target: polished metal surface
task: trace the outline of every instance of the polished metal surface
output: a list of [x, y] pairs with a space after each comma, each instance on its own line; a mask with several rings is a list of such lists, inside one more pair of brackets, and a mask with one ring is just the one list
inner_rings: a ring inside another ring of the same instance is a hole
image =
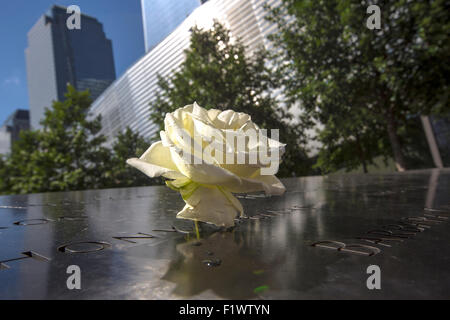
[[[346, 299], [373, 298], [450, 298], [450, 169], [382, 175], [347, 175], [285, 179], [287, 191], [283, 196], [267, 198], [261, 195], [240, 197], [249, 219], [240, 219], [232, 231], [221, 231], [207, 225], [202, 226], [200, 241], [196, 239], [192, 222], [174, 218], [184, 203], [178, 194], [165, 187], [151, 187], [7, 196], [0, 196], [0, 299], [224, 299], [277, 299], [334, 298]], [[66, 268], [75, 264], [81, 268], [81, 289], [69, 290], [66, 283], [69, 275]], [[381, 289], [369, 290], [366, 284], [369, 275], [366, 271], [369, 265], [378, 265], [381, 273]]]

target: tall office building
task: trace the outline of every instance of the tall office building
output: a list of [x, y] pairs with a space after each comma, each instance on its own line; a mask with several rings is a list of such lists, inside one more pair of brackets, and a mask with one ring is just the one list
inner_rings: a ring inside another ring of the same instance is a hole
[[172, 32], [187, 16], [191, 14], [193, 10], [201, 5], [206, 0], [141, 0], [141, 4], [143, 19], [144, 36], [146, 52], [150, 51], [152, 49]]
[[8, 154], [10, 151], [11, 145], [10, 138], [10, 134], [7, 130], [7, 128], [2, 126], [1, 128], [0, 126], [0, 156], [3, 155]]
[[102, 115], [102, 128], [101, 133], [107, 137], [109, 144], [113, 141], [115, 136], [127, 127], [147, 138], [152, 137], [159, 127], [150, 121], [150, 104], [155, 102], [158, 89], [158, 75], [169, 78], [185, 59], [184, 50], [188, 48], [190, 43], [190, 29], [196, 25], [202, 28], [209, 28], [213, 26], [213, 21], [216, 19], [230, 29], [233, 36], [241, 38], [243, 43], [248, 48], [247, 53], [251, 54], [261, 46], [270, 49], [271, 43], [266, 37], [277, 28], [274, 24], [265, 20], [267, 12], [264, 8], [264, 4], [276, 6], [281, 0], [209, 0], [192, 12], [172, 33], [159, 43], [132, 66], [93, 102], [90, 111], [93, 116]]
[[19, 139], [19, 135], [21, 131], [30, 129], [29, 110], [17, 109], [8, 117], [0, 128], [0, 154], [5, 154], [10, 152], [11, 147], [13, 143]]
[[28, 33], [28, 47], [25, 51], [31, 118], [31, 127], [40, 128], [39, 123], [44, 114], [45, 107], [50, 107], [53, 100], [63, 100], [68, 83], [72, 84], [77, 90], [84, 90], [89, 89], [94, 100], [116, 79], [111, 40], [106, 38], [102, 25], [97, 19], [81, 13], [81, 29], [68, 29], [66, 21], [71, 15], [65, 7], [54, 6], [40, 18]]

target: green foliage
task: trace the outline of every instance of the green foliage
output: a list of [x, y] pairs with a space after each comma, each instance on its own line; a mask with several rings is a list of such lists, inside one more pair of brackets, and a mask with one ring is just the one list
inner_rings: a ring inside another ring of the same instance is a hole
[[88, 92], [77, 92], [72, 86], [68, 86], [67, 98], [62, 102], [54, 102], [52, 109], [46, 109], [44, 118], [41, 122], [42, 130], [22, 132], [18, 141], [13, 144], [11, 154], [6, 164], [10, 168], [9, 177], [10, 185], [7, 192], [14, 193], [30, 193], [34, 192], [72, 190], [91, 188], [97, 188], [103, 185], [104, 179], [102, 168], [106, 165], [110, 155], [108, 149], [102, 146], [105, 137], [96, 134], [100, 131], [100, 118], [86, 120], [86, 114], [91, 102]]
[[143, 186], [151, 184], [161, 184], [163, 180], [153, 179], [149, 179], [146, 175], [132, 167], [125, 164], [127, 159], [135, 157], [139, 157], [149, 148], [149, 143], [142, 137], [138, 133], [134, 133], [129, 127], [123, 132], [118, 135], [112, 147], [113, 155], [110, 162], [110, 170], [107, 175], [110, 180], [109, 187], [120, 187]]
[[78, 92], [69, 85], [64, 102], [54, 102], [51, 109], [46, 109], [45, 116], [41, 122], [42, 126], [41, 130], [21, 132], [19, 140], [14, 143], [10, 155], [0, 157], [0, 193], [8, 194], [90, 189], [116, 187], [140, 186], [150, 184], [151, 180], [126, 165], [126, 158], [138, 156], [143, 153], [148, 145], [138, 134], [132, 133], [130, 129], [119, 135], [111, 150], [104, 145], [105, 137], [99, 134], [101, 127], [101, 117], [91, 119], [88, 114], [88, 110], [92, 102], [88, 91]]
[[273, 75], [266, 65], [266, 59], [267, 53], [262, 50], [250, 57], [246, 56], [245, 49], [239, 40], [233, 41], [228, 30], [216, 21], [212, 30], [204, 31], [195, 27], [192, 29], [190, 46], [185, 52], [187, 58], [171, 79], [159, 78], [159, 89], [157, 101], [151, 107], [151, 119], [157, 123], [163, 130], [163, 122], [165, 114], [195, 101], [201, 106], [207, 108], [214, 108], [222, 110], [231, 109], [235, 111], [248, 113], [254, 122], [262, 128], [280, 130], [280, 141], [287, 143], [286, 153], [283, 162], [280, 167], [280, 176], [304, 175], [311, 172], [311, 165], [302, 146], [304, 139], [301, 127], [290, 125], [291, 116], [269, 92], [274, 89]]
[[320, 168], [323, 173], [333, 172], [343, 168], [347, 171], [351, 171], [357, 169], [360, 165], [363, 169], [363, 172], [368, 173], [367, 167], [374, 164], [373, 161], [377, 156], [382, 155], [381, 150], [386, 150], [385, 146], [388, 142], [383, 134], [382, 128], [376, 128], [377, 123], [373, 123], [374, 127], [367, 127], [361, 126], [357, 121], [348, 121], [348, 117], [338, 117], [331, 115], [326, 124], [319, 134], [319, 140], [326, 147], [322, 147], [319, 153], [315, 167]]
[[[273, 57], [285, 91], [287, 103], [299, 103], [302, 109], [302, 123], [311, 125], [318, 122], [324, 126], [318, 137], [323, 146], [316, 164], [326, 172], [341, 167], [351, 169], [360, 164], [369, 163], [377, 156], [393, 156], [400, 171], [407, 166], [409, 152], [404, 144], [412, 133], [405, 131], [410, 117], [417, 114], [448, 113], [449, 67], [450, 43], [448, 39], [450, 28], [449, 4], [443, 0], [429, 1], [408, 1], [404, 0], [386, 1], [327, 0], [283, 0], [281, 7], [271, 10], [270, 19], [278, 24], [279, 32], [272, 38], [278, 49]], [[367, 7], [371, 4], [377, 4], [381, 9], [381, 30], [371, 30], [366, 27]]]
[[2, 190], [8, 190], [10, 185], [10, 183], [8, 173], [8, 169], [6, 165], [5, 156], [1, 154], [0, 155], [0, 194]]

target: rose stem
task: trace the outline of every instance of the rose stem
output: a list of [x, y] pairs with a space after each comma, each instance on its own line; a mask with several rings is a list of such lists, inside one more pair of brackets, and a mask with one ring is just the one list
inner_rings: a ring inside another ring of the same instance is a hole
[[199, 233], [197, 220], [194, 220], [195, 229], [197, 238], [197, 240], [200, 240], [200, 237]]

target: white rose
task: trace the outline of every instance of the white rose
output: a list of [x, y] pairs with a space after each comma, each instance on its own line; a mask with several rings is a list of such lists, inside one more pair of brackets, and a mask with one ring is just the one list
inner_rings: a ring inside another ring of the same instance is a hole
[[[151, 145], [149, 149], [138, 159], [134, 158], [126, 160], [128, 164], [138, 169], [150, 177], [162, 176], [168, 179], [165, 183], [171, 188], [180, 192], [186, 204], [182, 211], [177, 214], [177, 218], [188, 219], [210, 223], [220, 226], [229, 227], [234, 225], [234, 220], [237, 214], [243, 215], [243, 207], [232, 193], [243, 193], [263, 191], [268, 195], [280, 195], [284, 193], [286, 187], [272, 174], [267, 174], [269, 167], [273, 171], [278, 169], [278, 164], [285, 145], [273, 139], [261, 139], [257, 141], [250, 139], [245, 140], [244, 136], [254, 132], [262, 133], [257, 125], [252, 122], [250, 116], [244, 113], [238, 113], [231, 110], [222, 111], [215, 109], [206, 110], [195, 103], [178, 109], [172, 113], [166, 114], [164, 122], [165, 130], [160, 132], [161, 140]], [[265, 146], [270, 151], [267, 158], [258, 157]], [[239, 141], [244, 142], [244, 149], [240, 148], [237, 142], [235, 146], [232, 141]], [[237, 159], [245, 159], [245, 164], [236, 164]], [[253, 154], [257, 156], [257, 161], [249, 161]]]

